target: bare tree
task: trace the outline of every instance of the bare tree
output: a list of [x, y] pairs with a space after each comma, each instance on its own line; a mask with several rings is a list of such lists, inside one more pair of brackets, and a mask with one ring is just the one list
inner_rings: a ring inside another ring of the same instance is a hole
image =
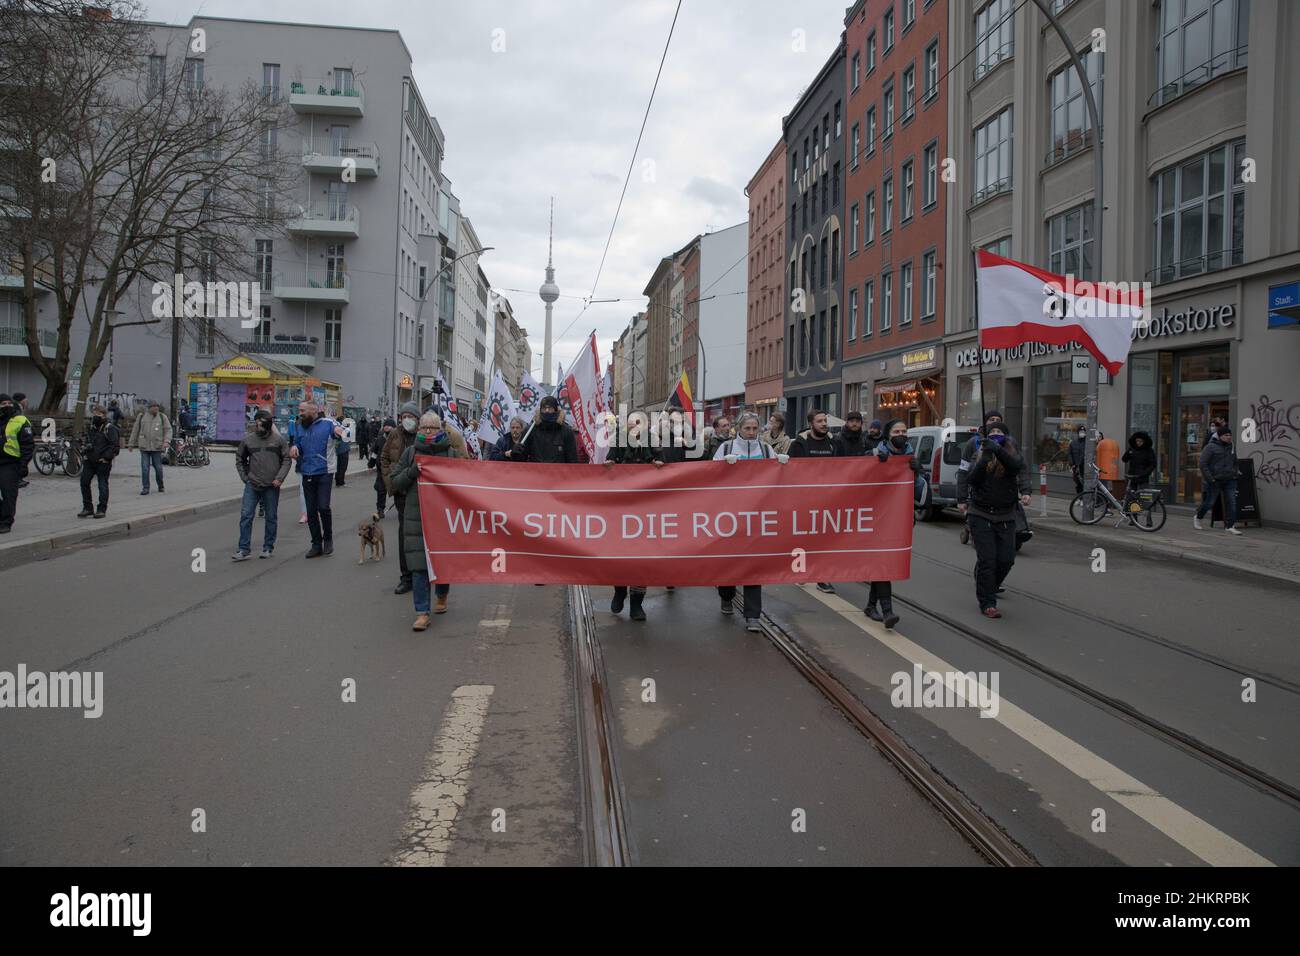
[[[10, 148], [0, 166], [0, 252], [21, 270], [25, 340], [31, 360], [47, 382], [39, 412], [52, 414], [65, 402], [73, 323], [85, 322], [86, 339], [76, 412], [79, 427], [91, 379], [107, 353], [115, 327], [107, 320], [132, 293], [159, 281], [171, 288], [178, 274], [203, 281], [238, 281], [252, 278], [251, 230], [264, 234], [282, 228], [284, 198], [297, 180], [297, 172], [274, 147], [276, 132], [292, 123], [284, 105], [249, 78], [237, 89], [208, 89], [187, 45], [155, 50], [153, 35], [133, 0], [111, 0], [106, 7], [86, 8], [70, 0], [0, 0], [0, 143]], [[51, 289], [57, 305], [57, 344], [52, 359], [41, 354], [36, 322], [37, 282]], [[209, 334], [202, 307], [185, 309], [173, 323], [173, 357], [184, 334]]]

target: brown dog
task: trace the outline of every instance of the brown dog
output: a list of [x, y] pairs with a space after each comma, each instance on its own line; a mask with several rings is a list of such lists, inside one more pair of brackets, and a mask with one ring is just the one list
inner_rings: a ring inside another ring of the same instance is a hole
[[384, 556], [385, 550], [383, 529], [381, 524], [382, 516], [378, 513], [372, 513], [371, 517], [358, 526], [357, 533], [360, 538], [360, 558], [358, 564], [364, 564], [368, 548], [370, 550], [373, 560], [378, 561]]

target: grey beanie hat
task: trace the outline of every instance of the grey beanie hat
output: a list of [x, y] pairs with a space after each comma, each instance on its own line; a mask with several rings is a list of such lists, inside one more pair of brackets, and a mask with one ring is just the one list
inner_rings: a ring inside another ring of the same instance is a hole
[[414, 416], [417, 420], [422, 416], [418, 405], [413, 402], [407, 402], [398, 407], [398, 417], [408, 414]]

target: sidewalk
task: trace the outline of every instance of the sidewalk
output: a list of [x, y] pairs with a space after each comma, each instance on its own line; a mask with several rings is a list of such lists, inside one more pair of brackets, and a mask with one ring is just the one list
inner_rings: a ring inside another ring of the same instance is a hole
[[1120, 547], [1234, 570], [1300, 585], [1300, 533], [1276, 528], [1239, 525], [1242, 536], [1228, 535], [1220, 522], [1210, 531], [1209, 518], [1203, 520], [1204, 531], [1196, 531], [1192, 525], [1194, 507], [1170, 506], [1165, 526], [1155, 533], [1142, 532], [1125, 524], [1115, 528], [1117, 514], [1091, 527], [1076, 524], [1068, 515], [1069, 498], [1048, 496], [1048, 516], [1041, 516], [1041, 496], [1035, 494], [1027, 511], [1032, 528], [1038, 533], [1067, 535], [1091, 540], [1104, 547]]
[[[204, 467], [164, 466], [165, 494], [158, 493], [150, 476], [151, 493], [142, 497], [139, 452], [124, 450], [115, 461], [110, 478], [109, 504], [106, 518], [76, 518], [81, 506], [79, 478], [68, 477], [60, 471], [46, 477], [30, 466], [29, 486], [19, 492], [17, 517], [11, 533], [0, 537], [0, 568], [41, 557], [52, 551], [95, 537], [118, 533], [132, 533], [168, 520], [177, 520], [208, 509], [237, 504], [242, 498], [243, 487], [236, 473], [233, 454], [222, 449], [211, 451], [212, 464]], [[299, 476], [291, 470], [283, 486], [282, 495], [298, 496]], [[93, 499], [98, 503], [96, 484], [92, 482]]]

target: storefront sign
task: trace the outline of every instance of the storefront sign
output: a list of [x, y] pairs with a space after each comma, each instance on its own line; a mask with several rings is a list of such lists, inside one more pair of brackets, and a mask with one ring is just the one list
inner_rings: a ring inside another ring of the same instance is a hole
[[917, 371], [930, 369], [935, 367], [937, 360], [937, 351], [934, 346], [901, 354], [902, 369], [906, 373], [911, 373]]
[[413, 380], [411, 375], [403, 373], [399, 379], [397, 385], [398, 389], [408, 390], [413, 387]]
[[1268, 328], [1300, 328], [1300, 283], [1291, 283], [1286, 285], [1271, 286], [1268, 291]]
[[[1087, 384], [1089, 379], [1089, 372], [1092, 359], [1091, 355], [1076, 355], [1072, 357], [1071, 380], [1072, 384]], [[1099, 384], [1109, 384], [1109, 374], [1104, 367], [1099, 367]]]
[[269, 371], [261, 365], [242, 355], [237, 356], [213, 369], [212, 377], [220, 379], [261, 379], [270, 377]]
[[[1082, 350], [1083, 346], [1075, 341], [1064, 345], [1050, 345], [1042, 343], [1027, 343], [1010, 348], [1000, 349], [983, 349], [983, 366], [998, 368], [1003, 360], [1009, 362], [1026, 360], [1046, 355], [1061, 354]], [[980, 364], [980, 350], [974, 347], [956, 351], [956, 368], [978, 368]]]
[[1166, 306], [1159, 315], [1152, 314], [1146, 327], [1135, 324], [1131, 334], [1133, 341], [1210, 331], [1232, 326], [1235, 321], [1235, 306], [1229, 304], [1202, 309], [1189, 309], [1171, 314]]

